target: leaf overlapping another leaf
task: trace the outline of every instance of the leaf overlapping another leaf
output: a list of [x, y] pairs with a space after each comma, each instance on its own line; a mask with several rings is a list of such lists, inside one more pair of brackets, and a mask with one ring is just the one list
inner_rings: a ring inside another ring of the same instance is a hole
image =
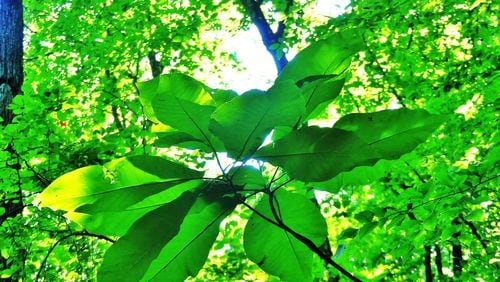
[[271, 129], [278, 125], [290, 126], [293, 125], [304, 111], [304, 102], [299, 90], [291, 81], [287, 81], [276, 84], [266, 92], [262, 92], [257, 90], [252, 90], [243, 94], [220, 106], [213, 114], [210, 123], [210, 130], [223, 141], [225, 147], [230, 155], [237, 159], [245, 158], [249, 156], [260, 146]]
[[307, 127], [294, 131], [274, 143], [262, 148], [255, 154], [255, 158], [264, 160], [281, 167], [293, 178], [304, 181], [324, 181], [332, 178], [341, 172], [350, 170], [358, 166], [367, 165], [372, 165], [380, 159], [396, 159], [412, 150], [419, 144], [425, 141], [428, 137], [443, 121], [445, 117], [432, 115], [423, 110], [416, 110], [401, 109], [383, 111], [374, 113], [358, 114], [349, 115], [341, 119], [331, 128]]
[[327, 38], [313, 43], [303, 50], [291, 61], [287, 64], [277, 79], [277, 83], [281, 81], [291, 80], [299, 87], [301, 88], [305, 103], [306, 110], [298, 123], [301, 124], [314, 117], [328, 105], [328, 103], [338, 96], [344, 84], [345, 80], [344, 74], [349, 67], [353, 55], [363, 48], [363, 43], [362, 38], [358, 30], [346, 30], [334, 34]]
[[[203, 172], [192, 170], [182, 165], [159, 157], [147, 156], [134, 156], [114, 160], [101, 166], [97, 165], [81, 168], [66, 174], [58, 178], [38, 196], [39, 206], [67, 211], [70, 218], [88, 228], [88, 230], [96, 233], [108, 235], [121, 235], [131, 223], [150, 210], [158, 207], [152, 205], [143, 209], [127, 210], [131, 206], [157, 193], [164, 193], [163, 204], [173, 200], [185, 191], [198, 187], [202, 185]], [[105, 223], [109, 223], [117, 228], [110, 228]], [[126, 217], [120, 213], [129, 214]], [[113, 231], [113, 234], [107, 233]]]
[[[285, 281], [312, 281], [312, 260], [313, 252], [289, 232], [271, 223], [254, 212], [247, 223], [244, 234], [244, 245], [248, 258], [257, 264], [268, 273], [278, 276]], [[280, 221], [292, 230], [305, 237], [318, 246], [324, 243], [327, 237], [327, 227], [324, 219], [319, 211], [310, 200], [304, 196], [283, 190], [278, 190], [272, 195], [273, 207], [270, 206], [269, 196], [263, 196], [259, 203], [255, 208], [259, 213], [276, 222], [272, 209], [275, 209]]]
[[210, 249], [219, 231], [219, 225], [223, 218], [233, 210], [237, 203], [234, 198], [221, 195], [201, 195], [187, 191], [181, 197], [150, 212], [135, 222], [128, 232], [111, 247], [106, 254], [98, 276], [100, 281], [183, 281], [190, 276], [194, 277], [202, 267], [208, 255]]
[[[200, 82], [186, 75], [173, 73], [174, 74], [162, 75], [150, 81], [140, 84], [139, 88], [141, 92], [141, 101], [144, 106], [146, 115], [154, 122], [160, 122], [173, 128], [180, 132], [192, 136], [194, 140], [199, 140], [209, 147], [213, 151], [220, 149], [219, 141], [213, 135], [209, 130], [209, 121], [212, 114], [219, 104], [230, 100], [235, 93], [231, 91], [217, 90], [213, 91]], [[182, 139], [189, 139], [189, 137], [183, 134]]]

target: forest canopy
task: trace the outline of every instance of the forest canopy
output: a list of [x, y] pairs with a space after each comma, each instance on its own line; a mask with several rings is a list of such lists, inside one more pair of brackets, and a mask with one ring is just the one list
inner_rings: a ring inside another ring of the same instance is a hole
[[464, 1], [448, 0], [419, 1], [353, 0], [344, 7], [334, 1], [299, 0], [181, 1], [72, 0], [66, 1], [0, 0], [0, 279], [7, 281], [424, 281], [497, 281], [500, 264], [498, 241], [498, 166], [499, 58], [498, 17], [500, 5], [491, 0]]

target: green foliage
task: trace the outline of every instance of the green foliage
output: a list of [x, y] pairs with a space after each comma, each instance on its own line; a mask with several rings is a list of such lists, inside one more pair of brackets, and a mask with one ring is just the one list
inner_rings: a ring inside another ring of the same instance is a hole
[[[347, 48], [348, 44], [358, 45], [359, 41], [345, 42], [340, 47], [333, 44], [345, 39], [346, 32], [332, 35], [328, 40], [313, 44], [297, 57], [266, 93], [253, 90], [238, 96], [227, 95], [217, 102], [213, 95], [217, 92], [190, 77], [178, 74], [163, 75], [140, 85], [141, 99], [147, 116], [152, 120], [200, 142], [199, 150], [209, 148], [218, 160], [218, 154], [226, 152], [236, 160], [229, 172], [219, 164], [220, 177], [202, 181], [202, 173], [157, 157], [139, 156], [119, 159], [100, 166], [92, 166], [79, 169], [58, 178], [38, 197], [42, 205], [71, 212], [67, 216], [94, 233], [105, 235], [123, 235], [107, 252], [98, 276], [101, 281], [116, 280], [162, 280], [182, 281], [189, 276], [195, 276], [201, 268], [216, 237], [220, 223], [239, 202], [255, 212], [249, 218], [244, 235], [245, 250], [249, 258], [267, 272], [288, 281], [309, 281], [312, 277], [312, 254], [325, 256], [317, 250], [327, 239], [327, 229], [325, 221], [316, 206], [304, 196], [288, 191], [287, 182], [277, 185], [275, 175], [266, 184], [260, 171], [239, 165], [236, 161], [254, 158], [271, 163], [290, 180], [294, 179], [306, 182], [329, 180], [341, 172], [363, 165], [370, 165], [381, 159], [396, 159], [425, 140], [440, 123], [440, 119], [423, 111], [397, 110], [345, 116], [332, 128], [311, 127], [304, 124], [304, 112], [315, 92], [303, 82], [309, 78], [344, 72], [347, 68], [346, 61], [356, 47]], [[260, 149], [265, 138], [275, 126], [295, 127], [288, 135]], [[264, 194], [255, 208], [245, 203], [257, 193]], [[325, 55], [340, 49], [349, 50], [342, 57]], [[314, 81], [316, 87], [330, 87], [328, 80]], [[355, 233], [345, 231], [341, 238], [354, 238]], [[96, 222], [105, 223], [106, 229], [101, 230], [96, 226]], [[335, 84], [334, 97], [340, 91]], [[226, 150], [219, 146], [220, 141]]]
[[[418, 281], [431, 278], [437, 281], [498, 281], [498, 148], [498, 5], [493, 1], [409, 1], [353, 0], [346, 14], [330, 18], [317, 1], [259, 1], [267, 22], [274, 28], [284, 22], [283, 36], [271, 46], [279, 55], [298, 53], [267, 91], [251, 90], [239, 96], [233, 91], [219, 89], [243, 68], [235, 59], [245, 50], [228, 48], [224, 37], [239, 36], [252, 25], [238, 1], [85, 1], [24, 1], [25, 39], [23, 95], [16, 96], [10, 107], [16, 115], [13, 122], [0, 130], [0, 279], [27, 281], [90, 281], [116, 278], [134, 280], [155, 276], [163, 280], [161, 269], [190, 281], [276, 281], [259, 267], [285, 280], [333, 281], [342, 275], [328, 260], [329, 251], [337, 249], [332, 261], [363, 280]], [[256, 222], [273, 236], [245, 238], [246, 226]], [[262, 155], [292, 149], [302, 153], [300, 157]], [[279, 256], [297, 250], [303, 259]], [[263, 68], [246, 75], [260, 78], [267, 70]], [[323, 242], [325, 221], [329, 246]], [[63, 211], [40, 208], [38, 202]], [[281, 207], [275, 217], [271, 206]], [[276, 253], [269, 242], [281, 247]], [[254, 250], [244, 250], [252, 242]], [[274, 224], [258, 215], [265, 214]]]
[[[246, 253], [251, 260], [268, 273], [275, 275], [286, 281], [308, 281], [312, 279], [312, 265], [313, 251], [287, 231], [284, 226], [306, 238], [319, 247], [327, 238], [327, 226], [320, 212], [309, 199], [301, 195], [282, 190], [278, 190], [270, 196], [263, 196], [255, 208], [255, 212], [247, 222], [244, 235], [244, 245]], [[270, 221], [265, 219], [277, 218], [277, 222]]]
[[195, 276], [203, 265], [210, 249], [218, 233], [219, 224], [226, 215], [235, 207], [236, 203], [233, 198], [225, 198], [221, 195], [214, 194], [204, 195], [197, 195], [188, 191], [171, 203], [161, 206], [150, 212], [135, 222], [125, 236], [121, 237], [107, 252], [98, 277], [99, 281], [114, 281], [118, 279], [124, 281], [138, 281], [142, 279], [149, 281], [184, 281], [189, 275]]

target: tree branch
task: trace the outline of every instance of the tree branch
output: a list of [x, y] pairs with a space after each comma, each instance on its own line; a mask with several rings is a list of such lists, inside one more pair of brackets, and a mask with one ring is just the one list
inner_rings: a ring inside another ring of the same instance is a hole
[[277, 222], [282, 229], [286, 232], [290, 233], [294, 237], [305, 245], [327, 263], [332, 266], [344, 275], [353, 281], [357, 281], [361, 282], [361, 280], [352, 274], [344, 268], [335, 262], [309, 239], [289, 228], [281, 219], [278, 213], [274, 204], [274, 198], [272, 192], [269, 196], [270, 207], [274, 217]]
[[464, 214], [459, 214], [459, 218], [469, 227], [472, 233], [477, 239], [480, 243], [485, 251], [488, 253], [487, 246], [486, 242], [483, 239], [479, 233], [473, 222], [467, 220], [463, 215]]
[[[273, 58], [275, 64], [277, 69], [278, 75], [284, 67], [288, 62], [286, 56], [281, 47], [275, 48], [277, 46], [271, 46], [274, 44], [279, 44], [279, 39], [283, 36], [285, 25], [283, 21], [279, 22], [277, 31], [273, 32], [268, 22], [265, 17], [261, 8], [261, 2], [254, 0], [240, 0], [240, 2], [246, 10], [252, 21], [258, 29], [262, 39], [264, 45]], [[289, 10], [294, 1], [288, 0], [287, 5], [285, 12]]]
[[431, 263], [431, 247], [429, 246], [424, 246], [425, 254], [424, 258], [425, 272], [426, 282], [432, 282], [433, 280], [432, 268]]
[[94, 234], [86, 232], [74, 232], [62, 237], [55, 242], [51, 247], [44, 258], [40, 266], [36, 276], [35, 281], [39, 281], [40, 276], [50, 255], [57, 246], [63, 241], [71, 237], [76, 236], [86, 236], [95, 237], [113, 243], [116, 241], [114, 240], [102, 235]]

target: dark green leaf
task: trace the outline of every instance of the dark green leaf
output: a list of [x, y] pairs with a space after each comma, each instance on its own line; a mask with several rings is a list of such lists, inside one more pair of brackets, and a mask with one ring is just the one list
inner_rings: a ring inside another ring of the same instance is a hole
[[[253, 213], [246, 225], [244, 236], [244, 245], [248, 258], [257, 264], [264, 270], [270, 274], [278, 276], [285, 281], [311, 281], [312, 261], [312, 251], [289, 233], [262, 218], [258, 215]], [[283, 223], [291, 229], [312, 241], [317, 247], [324, 243], [327, 237], [327, 229], [325, 221], [319, 211], [310, 200], [301, 195], [288, 192], [284, 190], [279, 190], [274, 195], [273, 200], [274, 206]], [[255, 209], [267, 217], [275, 220], [270, 204], [269, 197], [264, 195]]]
[[241, 95], [222, 105], [213, 113], [210, 125], [210, 130], [218, 137], [222, 140], [229, 154], [237, 159], [242, 159], [247, 157], [253, 153], [262, 143], [273, 127], [280, 125], [291, 126], [296, 122], [304, 110], [304, 102], [300, 94], [300, 90], [290, 81], [286, 81], [275, 85], [265, 93], [257, 90], [252, 90]]
[[358, 229], [354, 228], [347, 228], [339, 235], [338, 239], [340, 240], [350, 238], [354, 238], [358, 233]]
[[432, 115], [424, 110], [418, 109], [416, 110], [402, 109], [396, 110], [386, 110], [373, 113], [359, 113], [347, 115], [341, 118], [333, 127], [350, 131], [354, 133], [382, 155], [386, 159], [395, 159], [412, 150], [419, 144], [425, 141], [434, 130], [441, 125], [446, 117], [440, 116]]
[[261, 149], [256, 153], [255, 157], [282, 167], [294, 178], [304, 181], [325, 181], [344, 171], [348, 171], [358, 166], [367, 165], [373, 165], [378, 159], [395, 159], [412, 150], [419, 144], [426, 140], [429, 135], [442, 123], [444, 117], [431, 115], [423, 110], [414, 110], [400, 109], [364, 114], [352, 114], [342, 118], [335, 124], [334, 128], [305, 127], [293, 132], [272, 144]]
[[359, 213], [358, 213], [354, 216], [358, 221], [362, 223], [366, 223], [371, 222], [374, 216], [374, 213], [370, 211], [363, 211]]
[[271, 144], [260, 149], [255, 155], [256, 159], [261, 159], [284, 168], [291, 177], [303, 181], [323, 181], [331, 178], [341, 172], [350, 170], [356, 166], [363, 165], [373, 164], [379, 157], [365, 142], [352, 133], [347, 131], [333, 128], [304, 127]]

